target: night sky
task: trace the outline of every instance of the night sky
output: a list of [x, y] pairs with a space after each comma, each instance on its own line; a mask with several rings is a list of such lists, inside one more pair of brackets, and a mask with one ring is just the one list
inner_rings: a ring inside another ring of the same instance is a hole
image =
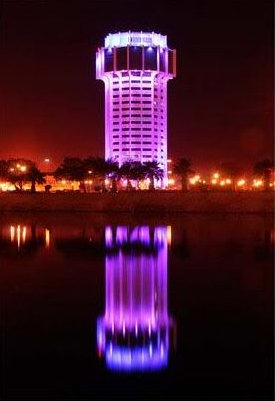
[[195, 169], [204, 169], [222, 162], [232, 162], [239, 166], [249, 169], [254, 162], [273, 155], [273, 1], [165, 1], [56, 1], [7, 1], [2, 1], [0, 48], [0, 158], [22, 156], [40, 161], [49, 156], [57, 165], [65, 155], [77, 156], [104, 155], [104, 83], [95, 79], [95, 54], [98, 47], [103, 45], [105, 36], [109, 33], [128, 30], [141, 30], [167, 34], [169, 47], [177, 49], [177, 78], [168, 83], [168, 156], [174, 158], [182, 156], [191, 158]]

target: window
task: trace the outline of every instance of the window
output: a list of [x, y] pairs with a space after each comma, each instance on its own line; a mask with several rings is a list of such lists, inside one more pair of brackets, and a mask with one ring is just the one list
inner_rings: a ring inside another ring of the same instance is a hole
[[131, 104], [139, 104], [141, 102], [137, 101], [131, 101]]
[[128, 144], [129, 144], [129, 141], [125, 141], [127, 142], [123, 141], [122, 144], [125, 144], [123, 145]]
[[134, 72], [136, 71], [133, 72], [132, 70], [131, 75], [134, 76], [139, 76], [142, 74], [139, 72]]
[[122, 108], [123, 111], [129, 110], [129, 108]]
[[133, 141], [130, 143], [135, 144], [141, 144], [141, 142], [139, 141]]
[[129, 128], [122, 128], [122, 131], [129, 131]]
[[129, 124], [129, 121], [122, 121], [122, 124], [126, 125], [124, 124]]
[[130, 136], [128, 135], [123, 134], [122, 137], [124, 138], [128, 138]]
[[140, 108], [138, 107], [131, 107], [131, 110], [140, 110]]
[[146, 151], [147, 151], [147, 152], [152, 150], [149, 148], [144, 148], [141, 150]]
[[129, 102], [129, 100], [125, 101], [126, 100], [122, 101], [122, 104], [128, 104]]
[[151, 94], [143, 94], [143, 97], [151, 97]]
[[131, 80], [131, 83], [140, 83], [140, 80]]
[[129, 151], [129, 148], [122, 148], [122, 151]]
[[150, 104], [152, 102], [148, 101], [142, 101], [143, 104]]
[[118, 98], [120, 96], [118, 95], [113, 95], [113, 98]]
[[140, 115], [138, 114], [132, 114], [131, 117], [140, 117]]
[[129, 114], [122, 114], [122, 117], [130, 117]]
[[130, 90], [129, 89], [129, 87], [128, 86], [124, 86], [123, 88], [122, 86], [122, 91]]
[[151, 128], [143, 128], [143, 131], [151, 131]]
[[118, 122], [113, 122], [113, 125], [118, 125], [120, 123]]
[[143, 137], [147, 137], [150, 138], [152, 136], [150, 135], [143, 135]]
[[132, 90], [139, 90], [140, 88], [141, 87], [132, 86]]
[[114, 144], [112, 145], [118, 145], [120, 143], [117, 141], [112, 143]]
[[141, 97], [141, 94], [132, 94], [132, 97]]
[[113, 131], [119, 131], [119, 128], [114, 128]]
[[142, 149], [138, 148], [132, 148], [132, 151], [140, 151]]
[[143, 141], [143, 144], [151, 144], [151, 142], [149, 141]]
[[119, 151], [119, 149], [118, 148], [114, 148], [113, 151]]
[[143, 158], [151, 158], [151, 156], [149, 155], [143, 155]]
[[119, 88], [113, 88], [113, 91], [119, 91]]
[[151, 110], [151, 108], [148, 108], [146, 107], [142, 109], [143, 111], [147, 110]]
[[[144, 80], [146, 79], [142, 80], [143, 83], [151, 83], [151, 80]], [[144, 75], [145, 76], [151, 76], [151, 73], [149, 73], [145, 72]]]
[[132, 134], [131, 137], [135, 138], [134, 137], [136, 138], [140, 138], [142, 136], [140, 135], [136, 135]]
[[125, 97], [129, 97], [129, 94], [122, 94], [121, 96], [125, 98]]
[[119, 101], [114, 101], [113, 104], [116, 105], [114, 104], [119, 104]]
[[113, 135], [113, 138], [119, 138], [119, 135]]
[[140, 124], [140, 121], [133, 121], [130, 123], [135, 124]]
[[151, 90], [151, 87], [144, 87], [141, 89], [146, 90], [148, 90], [146, 91]]
[[119, 118], [119, 115], [113, 115], [113, 118]]
[[141, 131], [141, 128], [133, 127], [131, 127], [131, 130], [134, 131]]
[[113, 108], [113, 111], [119, 111], [119, 108]]
[[149, 114], [143, 114], [142, 117], [151, 117], [151, 115]]

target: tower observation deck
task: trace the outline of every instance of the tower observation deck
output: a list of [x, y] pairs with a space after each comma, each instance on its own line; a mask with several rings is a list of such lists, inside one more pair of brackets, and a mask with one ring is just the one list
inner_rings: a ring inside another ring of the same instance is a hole
[[105, 46], [98, 49], [96, 56], [96, 78], [104, 81], [105, 87], [105, 158], [112, 158], [118, 161], [120, 165], [126, 161], [132, 160], [144, 162], [156, 160], [164, 171], [164, 181], [159, 185], [166, 186], [167, 182], [167, 81], [176, 76], [176, 51], [167, 48], [167, 37], [160, 34], [144, 32], [129, 32], [110, 34], [105, 38]]

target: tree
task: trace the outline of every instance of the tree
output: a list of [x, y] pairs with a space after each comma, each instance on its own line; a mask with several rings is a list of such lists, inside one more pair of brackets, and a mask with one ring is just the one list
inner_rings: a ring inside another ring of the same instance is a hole
[[63, 179], [71, 181], [78, 181], [83, 187], [85, 192], [85, 188], [84, 181], [87, 175], [87, 174], [84, 163], [80, 158], [74, 157], [65, 157], [62, 163], [56, 170], [54, 173], [54, 177], [57, 179]]
[[115, 191], [117, 190], [117, 181], [119, 173], [119, 168], [117, 162], [111, 158], [107, 159], [100, 157], [88, 157], [84, 162], [85, 169], [90, 175], [90, 177], [98, 178], [101, 183], [102, 191], [105, 192], [106, 188], [105, 180], [108, 176], [112, 182], [112, 190]]
[[173, 167], [174, 173], [180, 177], [181, 181], [181, 187], [182, 191], [187, 191], [188, 189], [188, 176], [189, 174], [193, 174], [194, 172], [191, 168], [191, 166], [192, 164], [190, 159], [185, 158], [181, 158], [177, 160]]
[[125, 162], [120, 168], [120, 173], [121, 177], [124, 177], [127, 181], [127, 190], [132, 189], [131, 180], [136, 181], [138, 189], [139, 189], [139, 184], [141, 180], [145, 179], [146, 175], [146, 170], [144, 165], [139, 161], [133, 161], [132, 160]]
[[35, 164], [33, 164], [27, 169], [26, 176], [26, 180], [31, 182], [31, 192], [36, 192], [36, 184], [43, 185], [46, 181], [44, 177], [45, 174], [44, 174], [41, 172], [40, 171]]
[[147, 178], [150, 180], [149, 185], [149, 189], [151, 190], [155, 190], [155, 180], [159, 180], [163, 178], [163, 170], [159, 167], [159, 163], [156, 161], [148, 161], [143, 163], [144, 168], [144, 172], [145, 178]]
[[7, 161], [2, 159], [1, 161], [0, 159], [0, 179], [2, 180], [6, 180], [8, 175], [8, 166]]
[[254, 170], [254, 174], [263, 178], [264, 186], [265, 189], [269, 189], [272, 175], [272, 171], [274, 174], [274, 160], [269, 159], [265, 159], [256, 163], [255, 164], [253, 170]]
[[28, 174], [32, 169], [36, 168], [36, 166], [34, 162], [30, 160], [21, 158], [16, 158], [18, 159], [9, 159], [7, 162], [7, 180], [14, 185], [16, 190], [19, 191], [23, 191], [23, 188], [24, 184], [30, 181]]

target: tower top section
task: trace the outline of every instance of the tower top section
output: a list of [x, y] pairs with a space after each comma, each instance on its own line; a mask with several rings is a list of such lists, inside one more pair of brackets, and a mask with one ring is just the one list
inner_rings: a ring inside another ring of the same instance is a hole
[[119, 47], [132, 46], [159, 46], [163, 48], [167, 48], [167, 36], [152, 32], [133, 32], [129, 31], [127, 32], [122, 32], [111, 34], [105, 37], [105, 48]]

